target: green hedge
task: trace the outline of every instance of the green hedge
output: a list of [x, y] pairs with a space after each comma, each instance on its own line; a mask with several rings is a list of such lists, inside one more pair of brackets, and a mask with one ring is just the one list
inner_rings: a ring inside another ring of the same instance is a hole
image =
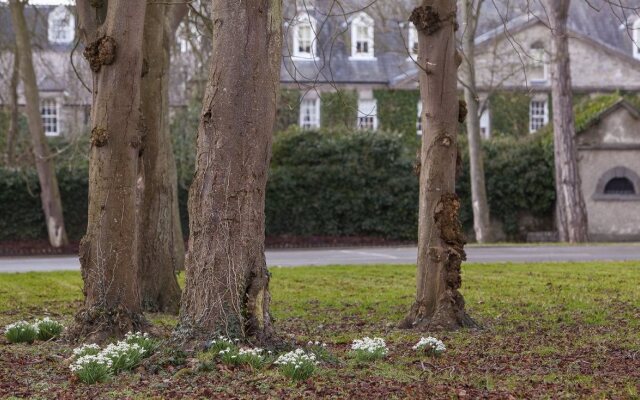
[[396, 131], [402, 133], [409, 142], [416, 142], [417, 138], [417, 108], [420, 98], [419, 90], [397, 90], [382, 89], [374, 91], [374, 96], [377, 101], [377, 110], [381, 129], [391, 131]]
[[[290, 130], [275, 137], [266, 198], [267, 235], [330, 236], [373, 236], [391, 239], [415, 239], [417, 230], [418, 182], [413, 170], [416, 148], [398, 133], [326, 131], [321, 132]], [[555, 197], [553, 175], [553, 147], [550, 131], [522, 138], [506, 137], [484, 142], [487, 188], [492, 215], [503, 223], [509, 239], [523, 239], [519, 220], [523, 213], [546, 219], [552, 216]], [[40, 205], [37, 176], [34, 172], [0, 169], [0, 240], [47, 238]], [[87, 173], [85, 169], [59, 169], [58, 176], [68, 232], [72, 240], [80, 240], [86, 225], [87, 195]], [[472, 228], [472, 220], [467, 156], [463, 141], [463, 173], [458, 182], [458, 192], [463, 202], [461, 218], [467, 230]], [[179, 197], [184, 233], [188, 234], [187, 198], [189, 181], [192, 175], [185, 172], [179, 186]]]
[[361, 132], [346, 133], [342, 132], [324, 133], [294, 130], [278, 135], [274, 142], [272, 162], [267, 190], [266, 215], [267, 235], [315, 235], [348, 236], [354, 235], [379, 236], [394, 239], [414, 239], [417, 229], [418, 184], [412, 169], [413, 158], [400, 135], [396, 134]]

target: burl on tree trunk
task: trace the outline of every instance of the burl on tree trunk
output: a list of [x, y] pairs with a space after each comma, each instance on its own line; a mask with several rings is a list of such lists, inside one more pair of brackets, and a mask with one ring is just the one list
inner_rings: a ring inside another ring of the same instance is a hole
[[464, 246], [465, 241], [458, 215], [460, 203], [455, 192], [456, 166], [458, 157], [457, 137], [459, 123], [464, 121], [466, 110], [464, 103], [458, 101], [457, 86], [457, 68], [462, 60], [456, 49], [455, 31], [456, 27], [456, 0], [425, 0], [422, 6], [415, 9], [410, 18], [419, 32], [419, 43], [420, 89], [423, 102], [423, 138], [421, 154], [417, 281], [417, 297], [408, 314], [399, 326], [403, 328], [416, 328], [424, 330], [453, 330], [476, 325], [464, 310], [464, 299], [458, 290], [461, 285], [460, 265], [465, 258]]
[[[83, 16], [92, 15], [91, 12], [79, 12], [82, 27], [97, 26], [96, 30], [86, 37], [92, 37], [84, 52], [94, 74], [89, 182], [89, 202], [87, 231], [80, 245], [80, 257], [85, 299], [83, 308], [78, 312], [72, 335], [99, 342], [111, 336], [120, 337], [130, 330], [137, 330], [144, 325], [138, 282], [138, 222], [136, 216], [136, 190], [140, 145], [145, 130], [140, 111], [140, 84], [142, 67], [142, 40], [146, 1], [110, 0], [107, 7], [106, 19], [102, 25], [83, 20]], [[88, 6], [85, 0], [81, 6]]]
[[282, 39], [282, 0], [213, 0], [215, 38], [212, 56], [213, 64], [209, 74], [198, 133], [196, 171], [189, 195], [190, 235], [186, 260], [186, 285], [182, 301], [180, 323], [175, 337], [183, 341], [209, 337], [217, 332], [234, 337], [265, 344], [273, 339], [273, 327], [269, 310], [270, 296], [268, 287], [270, 275], [267, 269], [264, 251], [265, 193], [279, 83]]

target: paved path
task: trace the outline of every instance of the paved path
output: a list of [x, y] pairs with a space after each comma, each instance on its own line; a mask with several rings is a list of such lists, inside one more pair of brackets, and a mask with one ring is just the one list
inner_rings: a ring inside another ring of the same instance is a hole
[[[473, 246], [467, 247], [468, 263], [523, 262], [588, 261], [623, 260], [640, 260], [640, 244], [611, 244], [609, 245], [561, 246]], [[285, 266], [347, 264], [404, 264], [415, 263], [416, 255], [416, 247], [377, 247], [373, 248], [334, 248], [287, 250], [267, 250], [267, 261], [269, 266]], [[24, 257], [0, 258], [0, 272], [23, 272], [36, 271], [79, 270], [79, 262], [77, 257], [63, 256], [53, 256], [49, 257]]]

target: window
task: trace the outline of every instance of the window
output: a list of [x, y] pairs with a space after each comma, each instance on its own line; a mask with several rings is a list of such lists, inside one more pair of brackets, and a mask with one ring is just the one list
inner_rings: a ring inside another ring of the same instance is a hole
[[310, 99], [311, 98], [306, 98], [301, 101], [300, 107], [300, 126], [304, 129], [311, 129], [320, 127], [320, 99], [316, 98]]
[[640, 188], [640, 176], [634, 171], [623, 166], [617, 166], [605, 172], [599, 179], [597, 183], [593, 199], [599, 201], [640, 201], [640, 194], [638, 191]]
[[352, 20], [351, 25], [352, 59], [374, 59], [374, 20], [365, 13], [360, 13]]
[[546, 82], [548, 79], [548, 68], [547, 55], [544, 48], [542, 44], [538, 42], [532, 45], [529, 55], [530, 57], [529, 68], [527, 72], [529, 81], [532, 83], [537, 83]]
[[636, 59], [640, 59], [640, 18], [637, 18], [633, 25], [633, 54]]
[[357, 128], [363, 130], [376, 130], [378, 126], [377, 111], [377, 101], [374, 99], [359, 99], [358, 104], [358, 113]]
[[57, 103], [55, 99], [42, 99], [41, 102], [41, 114], [44, 130], [46, 136], [59, 136], [59, 129], [58, 108]]
[[482, 113], [480, 117], [480, 133], [482, 138], [488, 139], [491, 137], [490, 124], [490, 112], [488, 108], [482, 112]]
[[417, 105], [417, 121], [416, 125], [417, 133], [419, 136], [423, 134], [422, 127], [423, 129], [422, 118], [423, 102], [420, 100]]
[[530, 133], [533, 133], [545, 126], [548, 122], [548, 105], [546, 100], [540, 99], [535, 99], [530, 102]]
[[418, 40], [418, 35], [417, 30], [412, 23], [409, 27], [407, 45], [409, 52], [410, 59], [417, 60], [419, 47]]
[[608, 181], [604, 189], [604, 194], [623, 195], [635, 195], [636, 193], [633, 183], [628, 178], [624, 177], [615, 177]]
[[316, 53], [315, 20], [307, 14], [302, 14], [293, 21], [293, 57], [303, 59], [314, 59]]
[[64, 6], [58, 6], [48, 15], [48, 39], [51, 43], [62, 44], [66, 44], [70, 43], [74, 40], [75, 32], [75, 19], [73, 14]]

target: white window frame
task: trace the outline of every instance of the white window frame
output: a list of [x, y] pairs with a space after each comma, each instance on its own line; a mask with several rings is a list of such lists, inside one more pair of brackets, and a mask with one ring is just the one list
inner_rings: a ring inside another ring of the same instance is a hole
[[[317, 59], [316, 55], [317, 53], [316, 49], [317, 45], [316, 23], [315, 19], [306, 13], [300, 13], [292, 22], [292, 31], [293, 39], [292, 41], [293, 45], [292, 58], [296, 60], [308, 60], [312, 61]], [[308, 39], [311, 41], [309, 46], [310, 50], [309, 52], [304, 51], [300, 51], [300, 29], [301, 27], [309, 28], [311, 37]]]
[[634, 58], [639, 59], [640, 59], [640, 17], [635, 20], [635, 21], [633, 25], [633, 36], [632, 34], [633, 40], [633, 54]]
[[409, 24], [408, 33], [407, 44], [409, 56], [408, 57], [409, 60], [417, 60], [418, 56], [418, 51], [419, 47], [418, 40], [418, 32], [415, 26], [411, 23]]
[[[351, 20], [351, 60], [375, 60], [375, 21], [369, 15], [364, 12], [360, 12]], [[367, 52], [358, 52], [358, 42], [362, 42], [367, 49]], [[360, 29], [363, 29], [365, 32], [363, 36], [360, 36]]]
[[538, 68], [542, 65], [543, 73], [542, 78], [529, 76], [530, 83], [543, 83], [548, 81], [549, 77], [549, 66], [547, 54], [544, 48], [530, 48], [531, 65], [532, 68]]
[[418, 136], [422, 136], [423, 132], [423, 120], [422, 118], [423, 104], [422, 100], [419, 100], [417, 104], [417, 120], [416, 124], [417, 134]]
[[[44, 130], [45, 136], [52, 137], [60, 136], [60, 107], [59, 103], [56, 98], [45, 97], [40, 99], [40, 113]], [[45, 110], [50, 111], [45, 114]]]
[[[491, 117], [490, 110], [487, 106], [482, 112], [480, 116], [479, 123], [480, 121], [480, 133], [482, 138], [487, 139], [491, 138]], [[484, 133], [483, 131], [484, 128]]]
[[[321, 101], [320, 97], [303, 97], [300, 103], [299, 110], [299, 126], [303, 129], [315, 129], [320, 128], [321, 124], [320, 119], [321, 105]], [[307, 111], [309, 111], [308, 118], [309, 116], [308, 122], [306, 118], [307, 116]]]
[[357, 119], [356, 124], [357, 129], [362, 130], [367, 130], [376, 131], [378, 128], [377, 101], [375, 98], [360, 98], [358, 101]]
[[52, 10], [48, 17], [48, 39], [50, 43], [59, 44], [67, 44], [73, 42], [75, 35], [75, 16], [65, 6], [61, 5]]
[[[532, 98], [530, 102], [529, 111], [529, 129], [530, 133], [534, 133], [549, 123], [549, 119], [548, 98]], [[542, 114], [537, 112], [542, 111]]]

